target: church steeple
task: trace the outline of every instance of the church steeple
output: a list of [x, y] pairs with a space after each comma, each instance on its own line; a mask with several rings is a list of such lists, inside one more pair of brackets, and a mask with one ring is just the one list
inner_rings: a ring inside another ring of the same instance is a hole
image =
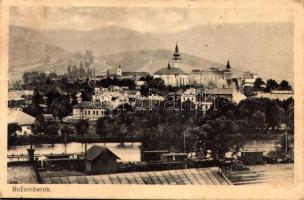
[[122, 76], [122, 71], [120, 63], [119, 64], [116, 75], [118, 76]]
[[175, 50], [175, 52], [174, 52], [172, 60], [178, 61], [176, 60], [181, 60], [180, 54], [179, 51], [178, 43], [176, 43]]
[[228, 71], [232, 70], [231, 69], [230, 63], [228, 59], [226, 67], [227, 72]]

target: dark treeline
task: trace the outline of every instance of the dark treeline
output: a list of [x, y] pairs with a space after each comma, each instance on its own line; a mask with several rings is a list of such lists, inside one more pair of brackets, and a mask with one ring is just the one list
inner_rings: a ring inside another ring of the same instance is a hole
[[245, 96], [250, 97], [256, 95], [257, 92], [266, 92], [268, 93], [274, 90], [292, 90], [292, 87], [287, 80], [283, 80], [279, 83], [277, 83], [277, 81], [272, 79], [268, 79], [266, 82], [266, 83], [260, 78], [256, 78], [255, 83], [254, 81], [253, 87], [245, 86], [243, 92]]
[[236, 151], [243, 145], [246, 140], [246, 135], [251, 134], [266, 134], [270, 131], [279, 129], [280, 125], [284, 123], [289, 127], [289, 133], [293, 135], [293, 98], [282, 101], [263, 98], [251, 98], [243, 101], [237, 105], [229, 102], [225, 99], [218, 99], [218, 101], [205, 115], [200, 111], [191, 110], [189, 106], [182, 109], [166, 109], [160, 105], [160, 109], [149, 111], [135, 111], [131, 109], [122, 112], [118, 112], [110, 117], [100, 119], [97, 126], [97, 132], [102, 138], [109, 134], [114, 133], [120, 137], [123, 145], [124, 137], [140, 137], [142, 142], [142, 147], [146, 150], [155, 150], [166, 149], [180, 151], [195, 152], [203, 158], [209, 149], [212, 151], [215, 157], [220, 157], [229, 150]]

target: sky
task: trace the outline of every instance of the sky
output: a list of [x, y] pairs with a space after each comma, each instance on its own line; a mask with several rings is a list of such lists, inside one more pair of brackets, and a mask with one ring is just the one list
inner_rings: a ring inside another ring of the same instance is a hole
[[254, 9], [244, 8], [233, 9], [227, 8], [198, 8], [176, 7], [167, 7], [165, 8], [155, 7], [71, 7], [51, 7], [10, 7], [10, 24], [20, 26], [43, 29], [62, 29], [89, 30], [101, 28], [107, 26], [118, 26], [142, 32], [174, 32], [187, 29], [198, 25], [219, 23], [241, 23], [264, 22], [291, 22], [293, 19], [292, 10], [278, 8], [275, 13], [273, 9], [265, 8]]

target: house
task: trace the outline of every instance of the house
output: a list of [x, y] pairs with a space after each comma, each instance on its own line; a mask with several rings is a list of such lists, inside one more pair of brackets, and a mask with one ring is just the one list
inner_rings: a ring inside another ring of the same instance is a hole
[[[247, 87], [253, 87], [254, 85], [255, 80], [260, 77], [258, 75], [257, 73], [253, 73], [246, 71], [248, 72], [244, 72], [243, 76], [240, 79], [241, 86], [244, 88]], [[262, 87], [265, 87], [265, 85], [262, 85]]]
[[115, 77], [119, 79], [124, 79], [124, 78], [128, 79], [137, 80], [141, 78], [142, 77], [148, 76], [151, 75], [147, 72], [127, 72], [123, 71], [121, 66], [120, 63], [118, 67], [107, 71], [107, 76], [110, 77]]
[[211, 107], [213, 103], [212, 99], [207, 96], [207, 94], [202, 92], [202, 90], [193, 88], [190, 88], [185, 91], [185, 92], [181, 94], [181, 103], [185, 103], [185, 102], [189, 101], [193, 103], [195, 107], [195, 109], [202, 110], [205, 112]]
[[85, 173], [92, 174], [104, 174], [115, 173], [117, 168], [117, 160], [120, 159], [118, 156], [108, 149], [108, 148], [96, 145], [91, 146], [86, 153], [85, 160], [85, 165], [84, 169]]
[[[77, 119], [97, 119], [101, 117], [104, 117], [105, 113], [105, 111], [104, 106], [100, 102], [84, 101], [82, 102], [77, 104], [73, 106], [72, 118]], [[71, 118], [70, 116], [69, 118]]]
[[106, 103], [110, 103], [112, 108], [114, 109], [121, 105], [128, 103], [129, 103], [129, 99], [127, 95], [120, 92], [104, 92], [103, 94], [96, 98], [103, 104]]
[[108, 89], [108, 91], [113, 92], [122, 92], [123, 90], [121, 87], [117, 86], [116, 86], [112, 85], [114, 86], [109, 86]]
[[15, 133], [18, 135], [23, 135], [32, 134], [32, 125], [33, 125], [35, 121], [35, 117], [32, 116], [25, 113], [19, 108], [12, 108], [14, 109], [9, 109], [8, 114], [8, 124], [18, 124], [21, 128], [21, 130], [19, 130]]
[[18, 107], [26, 105], [29, 105], [31, 102], [31, 98], [33, 94], [33, 91], [31, 90], [9, 90], [8, 93], [8, 106], [9, 108]]
[[179, 68], [181, 64], [181, 60], [182, 60], [180, 56], [179, 49], [178, 45], [176, 43], [175, 51], [171, 60], [171, 63], [169, 62], [167, 67], [161, 69], [155, 72], [153, 76], [154, 79], [159, 78], [163, 80], [165, 85], [177, 86], [188, 85], [189, 83], [189, 75]]
[[164, 101], [165, 98], [162, 96], [156, 94], [152, 94], [148, 96], [148, 99], [151, 100], [160, 101]]

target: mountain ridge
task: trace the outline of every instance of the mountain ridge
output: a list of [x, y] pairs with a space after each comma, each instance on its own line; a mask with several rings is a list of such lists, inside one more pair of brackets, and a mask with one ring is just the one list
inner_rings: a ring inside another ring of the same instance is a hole
[[[10, 45], [22, 38], [27, 42], [39, 42], [59, 48], [69, 54], [73, 54], [76, 50], [83, 50], [87, 49], [92, 50], [98, 59], [125, 52], [153, 49], [174, 49], [175, 43], [178, 42], [181, 53], [195, 56], [218, 63], [224, 63], [229, 59], [235, 68], [244, 71], [248, 70], [258, 73], [267, 78], [272, 78], [280, 80], [285, 79], [293, 82], [293, 40], [293, 24], [285, 23], [271, 24], [265, 23], [257, 24], [223, 24], [201, 25], [177, 32], [155, 33], [144, 33], [124, 28], [112, 26], [86, 31], [64, 30], [41, 30], [21, 28], [10, 26], [10, 38], [15, 38]], [[18, 62], [19, 57], [15, 55], [9, 57]], [[107, 62], [102, 61], [102, 67], [114, 67], [112, 66], [103, 66]], [[143, 66], [148, 63], [144, 62]], [[12, 45], [16, 49], [16, 45]], [[15, 67], [10, 64], [10, 67]], [[166, 59], [169, 60], [171, 56]]]

